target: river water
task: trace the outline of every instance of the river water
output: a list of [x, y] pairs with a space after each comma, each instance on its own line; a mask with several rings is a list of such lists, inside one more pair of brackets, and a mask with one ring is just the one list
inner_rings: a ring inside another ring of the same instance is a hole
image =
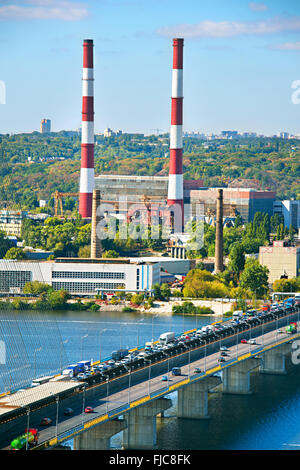
[[[170, 316], [157, 316], [115, 312], [80, 312], [68, 311], [60, 313], [16, 312], [2, 312], [0, 314], [0, 345], [5, 345], [5, 362], [2, 349], [2, 361], [0, 352], [0, 393], [14, 387], [25, 386], [35, 377], [56, 373], [65, 366], [83, 359], [104, 360], [115, 350], [125, 346], [131, 348], [141, 345], [167, 331], [178, 333], [215, 321], [214, 317]], [[209, 412], [211, 419], [201, 421], [176, 418], [176, 393], [169, 395], [175, 405], [166, 412], [166, 417], [158, 419], [157, 434], [158, 448], [164, 450], [176, 449], [191, 450], [267, 450], [300, 449], [300, 366], [288, 365], [288, 374], [284, 376], [260, 375], [256, 373], [252, 374], [253, 394], [246, 396], [223, 395], [219, 392], [209, 394]], [[122, 448], [121, 436], [117, 435], [111, 440], [112, 448]]]

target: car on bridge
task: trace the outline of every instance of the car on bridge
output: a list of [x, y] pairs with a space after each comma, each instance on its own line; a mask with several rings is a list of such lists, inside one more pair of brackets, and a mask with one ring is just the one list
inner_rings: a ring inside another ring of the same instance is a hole
[[247, 340], [246, 339], [242, 339], [241, 342], [243, 344], [247, 344]]
[[94, 411], [94, 410], [91, 406], [87, 406], [84, 411], [86, 413], [93, 413]]
[[162, 376], [162, 379], [160, 380], [164, 381], [168, 381], [168, 377], [166, 376]]
[[64, 411], [64, 415], [66, 416], [70, 416], [74, 413], [72, 408], [66, 408]]
[[45, 417], [44, 419], [43, 417], [40, 423], [40, 426], [47, 426], [51, 424], [52, 422], [53, 421], [49, 418]]

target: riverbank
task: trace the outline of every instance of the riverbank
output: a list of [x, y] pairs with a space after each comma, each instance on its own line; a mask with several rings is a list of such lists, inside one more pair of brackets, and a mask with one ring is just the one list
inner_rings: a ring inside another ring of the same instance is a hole
[[[144, 308], [144, 306], [134, 306], [134, 310], [139, 313], [155, 315], [164, 316], [171, 316], [173, 313], [172, 309], [174, 305], [181, 305], [185, 299], [181, 300], [161, 301], [154, 301], [153, 307], [149, 308]], [[190, 299], [189, 301], [193, 303], [197, 307], [206, 307], [210, 308], [214, 312], [208, 316], [223, 316], [223, 314], [231, 310], [234, 302], [228, 302], [216, 300], [211, 300], [213, 301], [206, 300]], [[120, 304], [114, 305], [107, 303], [100, 303], [101, 307], [101, 310], [110, 311], [117, 311], [121, 312], [125, 306], [130, 308], [130, 303], [128, 302]]]
[[[63, 307], [53, 308], [51, 309], [55, 311], [65, 311], [69, 306], [71, 310], [81, 310], [80, 303], [84, 310], [88, 303], [89, 305], [87, 311], [91, 310], [101, 312], [101, 311], [114, 312], [112, 311], [123, 312], [124, 307], [129, 308], [134, 312], [153, 315], [166, 316], [171, 316], [173, 313], [172, 309], [174, 305], [180, 305], [188, 299], [180, 299], [165, 301], [154, 301], [153, 307], [145, 308], [144, 306], [132, 305], [128, 301], [113, 304], [108, 301], [95, 300], [91, 302], [91, 299], [87, 300], [69, 299]], [[210, 316], [221, 316], [228, 311], [232, 310], [233, 302], [217, 300], [209, 300], [189, 299], [187, 300], [192, 303], [197, 307], [207, 307], [211, 309], [213, 313], [210, 313]], [[9, 300], [12, 304], [14, 310], [24, 310], [36, 302], [36, 299], [28, 298], [11, 298]], [[44, 309], [42, 304], [40, 304], [39, 308]], [[7, 299], [3, 306], [6, 304], [7, 309]]]

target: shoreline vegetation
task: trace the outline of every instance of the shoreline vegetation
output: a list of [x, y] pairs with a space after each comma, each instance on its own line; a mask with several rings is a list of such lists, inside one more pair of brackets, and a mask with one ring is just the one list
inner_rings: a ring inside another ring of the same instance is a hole
[[237, 303], [227, 299], [210, 300], [204, 299], [191, 299], [185, 300], [183, 299], [151, 302], [151, 307], [145, 303], [139, 305], [126, 300], [114, 302], [110, 300], [90, 299], [86, 300], [78, 299], [65, 299], [61, 292], [56, 298], [56, 302], [52, 302], [47, 299], [22, 297], [10, 297], [0, 300], [0, 310], [12, 310], [20, 312], [29, 310], [34, 311], [51, 311], [55, 312], [74, 311], [82, 311], [99, 312], [116, 311], [126, 313], [132, 313], [156, 315], [178, 315], [201, 316], [213, 316], [222, 317], [231, 316], [233, 311], [237, 308]]

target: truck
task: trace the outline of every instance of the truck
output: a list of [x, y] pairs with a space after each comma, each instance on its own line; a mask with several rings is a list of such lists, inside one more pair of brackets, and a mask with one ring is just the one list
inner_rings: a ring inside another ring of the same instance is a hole
[[297, 323], [293, 322], [291, 322], [286, 328], [286, 333], [291, 334], [293, 334], [297, 332]]
[[19, 436], [12, 441], [10, 445], [11, 450], [26, 450], [26, 443], [29, 448], [34, 446], [37, 445], [38, 441], [38, 429], [32, 428], [28, 428], [30, 429], [25, 429], [25, 433], [23, 435]]
[[48, 382], [55, 377], [53, 376], [47, 376], [43, 377], [35, 379], [32, 380], [31, 387], [35, 387], [36, 386], [41, 385]]
[[67, 368], [63, 370], [62, 375], [71, 377], [75, 377], [79, 371], [78, 365], [76, 364], [74, 364], [67, 367]]
[[116, 351], [113, 351], [111, 356], [113, 360], [118, 361], [122, 359], [126, 356], [128, 355], [129, 351], [128, 349], [120, 349]]
[[89, 360], [85, 360], [81, 361], [77, 363], [78, 371], [79, 372], [85, 372], [85, 371], [90, 369], [91, 367], [91, 362], [93, 361]]
[[167, 332], [160, 335], [159, 340], [161, 344], [166, 344], [175, 339], [175, 333], [173, 332]]
[[234, 320], [235, 319], [238, 319], [243, 317], [244, 313], [242, 310], [237, 310], [235, 311], [234, 311], [232, 316]]
[[180, 376], [181, 374], [181, 368], [177, 367], [173, 367], [172, 370], [172, 375], [176, 376]]

